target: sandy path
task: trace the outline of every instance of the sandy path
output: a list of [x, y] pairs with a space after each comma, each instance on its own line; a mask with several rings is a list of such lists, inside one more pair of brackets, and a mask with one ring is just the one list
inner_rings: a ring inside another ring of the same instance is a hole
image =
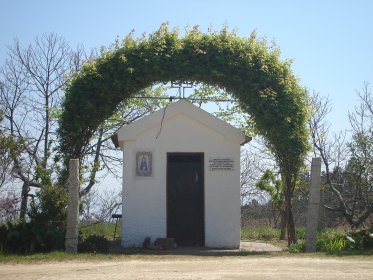
[[122, 258], [111, 261], [97, 261], [45, 263], [17, 264], [0, 264], [0, 280], [14, 279], [18, 280], [45, 279], [85, 279], [89, 280], [102, 279], [108, 279], [112, 280], [119, 279], [299, 279], [303, 280], [310, 279], [325, 279], [332, 280], [351, 279], [355, 280], [362, 279], [373, 279], [373, 257], [361, 258], [297, 257], [277, 256], [267, 257], [263, 256], [205, 257], [187, 256], [183, 257], [167, 256], [156, 256], [143, 259]]

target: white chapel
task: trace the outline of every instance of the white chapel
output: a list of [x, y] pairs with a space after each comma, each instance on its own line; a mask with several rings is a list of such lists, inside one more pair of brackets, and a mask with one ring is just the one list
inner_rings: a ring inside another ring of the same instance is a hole
[[185, 100], [181, 100], [121, 128], [117, 135], [119, 145], [123, 152], [124, 165], [123, 172], [122, 247], [142, 246], [145, 237], [150, 237], [153, 241], [157, 238], [173, 238], [178, 246], [203, 246], [217, 248], [238, 248], [240, 244], [240, 146], [249, 141], [241, 131]]

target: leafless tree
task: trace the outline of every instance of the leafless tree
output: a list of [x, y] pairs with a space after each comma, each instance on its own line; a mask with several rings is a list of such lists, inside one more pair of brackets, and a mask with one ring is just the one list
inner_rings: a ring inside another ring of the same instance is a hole
[[[6, 182], [8, 178], [8, 174], [10, 173], [11, 160], [9, 150], [8, 138], [0, 128], [0, 189]], [[3, 114], [0, 106], [0, 123], [2, 122], [3, 118]], [[0, 88], [0, 92], [2, 90], [1, 86]]]
[[[167, 103], [163, 100], [151, 99], [133, 99], [119, 105], [116, 113], [103, 123], [96, 131], [93, 138], [86, 149], [86, 153], [82, 159], [83, 164], [86, 168], [85, 177], [84, 175], [85, 182], [80, 192], [81, 197], [88, 194], [97, 181], [97, 178], [100, 174], [104, 176], [109, 175], [115, 178], [120, 178], [122, 173], [118, 167], [122, 167], [122, 152], [115, 147], [112, 141], [112, 136], [123, 126], [129, 124], [146, 115], [162, 107]], [[167, 88], [163, 86], [154, 86], [156, 87], [146, 89], [138, 94], [141, 95], [163, 96]]]
[[[353, 113], [349, 114], [350, 122], [353, 130], [353, 138], [351, 142], [347, 143], [346, 132], [335, 134], [331, 138], [329, 133], [330, 125], [327, 120], [327, 116], [331, 109], [330, 100], [315, 93], [310, 97], [310, 105], [312, 109], [312, 114], [309, 123], [314, 151], [315, 156], [320, 156], [323, 162], [325, 169], [325, 183], [328, 187], [327, 191], [331, 191], [328, 203], [323, 206], [330, 211], [339, 212], [352, 227], [359, 227], [369, 216], [373, 210], [373, 204], [370, 198], [372, 194], [361, 195], [357, 184], [351, 180], [351, 175], [347, 174], [351, 171], [351, 161], [355, 159], [353, 146], [358, 144], [357, 140], [354, 135], [371, 135], [373, 121], [373, 100], [370, 89], [369, 84], [364, 84], [362, 92], [358, 92], [361, 102], [360, 106], [357, 107]], [[362, 199], [369, 199], [362, 204], [366, 205], [358, 210], [357, 205], [361, 205]], [[372, 137], [368, 142], [373, 141]]]
[[98, 189], [94, 189], [85, 195], [82, 199], [82, 212], [81, 219], [85, 221], [100, 222], [107, 222], [111, 220], [112, 214], [121, 213], [122, 200], [121, 193], [121, 187], [114, 188], [98, 191]]
[[[82, 65], [96, 58], [99, 53], [94, 50], [87, 54], [83, 47], [79, 45], [74, 51], [69, 47], [63, 38], [55, 34], [44, 34], [27, 47], [23, 48], [18, 40], [15, 40], [13, 45], [9, 47], [9, 56], [0, 71], [1, 93], [0, 98], [5, 118], [1, 126], [3, 130], [22, 144], [22, 152], [12, 158], [12, 174], [22, 185], [20, 219], [25, 220], [27, 209], [30, 186], [39, 188], [46, 184], [52, 184], [61, 169], [57, 145], [56, 133], [58, 116], [63, 95], [63, 90], [68, 77], [81, 69]], [[121, 165], [121, 155], [111, 142], [111, 136], [122, 126], [129, 123], [162, 106], [163, 100], [142, 100], [131, 100], [125, 104], [120, 104], [116, 113], [97, 129], [94, 137], [87, 148], [86, 153], [81, 160], [83, 164], [82, 177], [84, 181], [80, 194], [82, 196], [87, 195], [100, 178], [108, 173], [118, 177], [115, 167]], [[144, 90], [141, 94], [161, 95], [167, 89], [163, 86]]]
[[21, 46], [19, 40], [15, 39], [13, 45], [9, 47], [9, 55], [0, 73], [2, 88], [0, 99], [4, 107], [5, 120], [2, 128], [22, 145], [22, 153], [13, 157], [12, 173], [14, 177], [22, 182], [22, 194], [20, 216], [21, 221], [25, 219], [27, 210], [28, 195], [31, 187], [39, 187], [48, 180], [57, 169], [58, 162], [52, 157], [55, 153], [56, 141], [55, 134], [57, 115], [62, 95], [62, 89], [65, 84], [67, 75], [73, 68], [73, 64], [79, 53], [73, 52], [62, 37], [52, 33], [37, 37], [34, 42], [25, 48]]
[[[264, 173], [269, 170], [278, 171], [273, 155], [266, 147], [262, 140], [258, 136], [256, 140], [248, 149], [246, 149], [241, 156], [241, 203], [243, 206], [242, 219], [243, 224], [256, 224], [261, 221], [265, 221], [270, 225], [281, 228], [281, 239], [285, 239], [285, 228], [284, 213], [282, 205], [279, 205], [277, 201], [273, 201], [268, 192], [260, 189], [257, 185]], [[259, 217], [259, 221], [255, 221]]]
[[324, 97], [314, 91], [309, 100], [309, 106], [311, 110], [311, 116], [308, 122], [312, 140], [314, 156], [320, 156], [325, 166], [327, 174], [330, 174], [331, 168], [343, 165], [347, 157], [346, 136], [346, 132], [342, 131], [338, 133], [330, 133], [331, 124], [328, 122], [327, 118], [332, 109], [330, 101], [328, 97]]
[[[241, 152], [241, 171], [240, 175], [241, 193], [241, 205], [244, 205], [254, 199], [258, 202], [264, 203], [268, 198], [265, 193], [257, 188], [256, 185], [257, 182], [265, 171], [268, 163], [259, 153], [263, 152], [263, 149], [256, 147], [252, 147], [246, 148]], [[265, 158], [268, 159], [268, 157]]]

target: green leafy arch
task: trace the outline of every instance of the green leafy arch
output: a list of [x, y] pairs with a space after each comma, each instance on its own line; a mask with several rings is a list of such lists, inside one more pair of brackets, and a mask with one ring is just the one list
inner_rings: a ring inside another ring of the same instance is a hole
[[290, 69], [290, 61], [281, 61], [279, 49], [267, 46], [264, 40], [257, 39], [255, 35], [243, 39], [225, 28], [219, 32], [206, 34], [194, 28], [181, 38], [177, 30], [170, 30], [167, 25], [162, 25], [159, 30], [142, 39], [134, 40], [131, 35], [127, 36], [122, 44], [117, 43], [111, 50], [103, 52], [99, 58], [84, 65], [82, 69], [71, 78], [67, 86], [62, 115], [60, 120], [59, 133], [61, 149], [66, 159], [80, 157], [97, 127], [114, 113], [118, 104], [145, 88], [160, 82], [187, 80], [217, 86], [233, 94], [239, 101], [242, 108], [252, 116], [259, 134], [263, 135], [278, 161], [284, 180], [293, 185], [308, 148], [306, 123], [307, 111], [305, 94]]

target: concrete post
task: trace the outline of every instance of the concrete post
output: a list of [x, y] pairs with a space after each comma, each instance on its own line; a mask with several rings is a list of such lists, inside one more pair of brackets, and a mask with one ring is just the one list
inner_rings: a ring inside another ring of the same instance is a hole
[[78, 159], [70, 159], [69, 166], [68, 192], [68, 199], [67, 220], [67, 224], [65, 246], [65, 253], [77, 253], [78, 239], [79, 208], [79, 163]]
[[316, 235], [318, 227], [319, 214], [320, 198], [321, 174], [321, 158], [313, 158], [311, 168], [311, 187], [309, 197], [309, 201], [307, 210], [306, 223], [306, 252], [316, 252]]

